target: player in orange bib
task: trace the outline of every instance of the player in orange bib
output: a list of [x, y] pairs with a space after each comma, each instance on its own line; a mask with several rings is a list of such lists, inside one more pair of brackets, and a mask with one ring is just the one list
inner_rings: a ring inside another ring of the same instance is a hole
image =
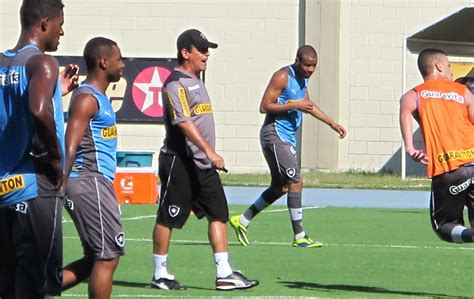
[[[444, 51], [436, 49], [425, 49], [418, 55], [418, 68], [423, 77], [424, 83], [406, 92], [401, 98], [400, 111], [400, 123], [402, 135], [407, 154], [416, 161], [427, 165], [427, 176], [432, 179], [430, 209], [431, 221], [433, 229], [442, 240], [455, 243], [474, 242], [474, 230], [464, 226], [463, 211], [465, 204], [472, 204], [474, 196], [473, 180], [474, 174], [474, 102], [472, 93], [463, 85], [452, 81], [452, 74], [447, 56]], [[426, 150], [415, 149], [413, 139], [413, 126], [412, 117], [419, 123]]]

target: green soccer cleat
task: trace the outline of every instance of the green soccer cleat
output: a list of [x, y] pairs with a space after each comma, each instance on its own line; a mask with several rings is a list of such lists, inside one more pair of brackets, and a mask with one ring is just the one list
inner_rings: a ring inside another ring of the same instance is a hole
[[305, 236], [293, 242], [293, 247], [311, 248], [322, 247], [323, 245], [323, 243], [319, 242], [313, 240], [307, 236]]
[[249, 244], [247, 233], [247, 228], [243, 225], [241, 224], [239, 219], [241, 215], [235, 215], [230, 218], [230, 225], [233, 227], [236, 234], [237, 238], [241, 245], [246, 246], [250, 245]]

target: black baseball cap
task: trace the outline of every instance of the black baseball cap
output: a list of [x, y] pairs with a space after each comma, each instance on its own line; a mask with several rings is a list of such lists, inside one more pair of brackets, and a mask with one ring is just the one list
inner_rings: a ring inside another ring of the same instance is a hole
[[206, 37], [203, 33], [196, 29], [189, 29], [180, 34], [177, 40], [177, 50], [179, 51], [184, 48], [189, 48], [187, 47], [193, 46], [199, 49], [216, 48], [218, 47], [218, 44], [208, 41]]

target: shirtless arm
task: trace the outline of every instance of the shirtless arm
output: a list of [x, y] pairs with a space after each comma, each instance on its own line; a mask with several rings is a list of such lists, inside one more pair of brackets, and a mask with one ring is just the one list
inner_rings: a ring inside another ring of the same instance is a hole
[[306, 99], [303, 100], [299, 99], [294, 99], [299, 101], [294, 101], [290, 100], [283, 104], [278, 104], [277, 100], [280, 95], [282, 90], [287, 87], [288, 79], [288, 75], [284, 70], [280, 70], [274, 73], [265, 91], [261, 101], [260, 108], [260, 113], [273, 114], [279, 114], [290, 110], [297, 109], [302, 111], [306, 113], [311, 111], [314, 107], [312, 102]]
[[410, 90], [402, 96], [400, 104], [400, 125], [403, 141], [405, 145], [405, 149], [408, 155], [414, 159], [414, 160], [423, 164], [428, 164], [428, 158], [423, 150], [419, 150], [414, 147], [413, 138], [413, 118], [418, 119], [415, 117], [416, 113], [416, 93], [414, 90]]
[[45, 54], [33, 56], [27, 63], [26, 68], [29, 78], [28, 92], [29, 96], [29, 109], [35, 121], [36, 131], [36, 135], [47, 154], [47, 159], [44, 159], [46, 166], [50, 168], [53, 177], [50, 178], [57, 189], [62, 185], [63, 173], [61, 158], [61, 151], [56, 133], [56, 126], [53, 111], [53, 100], [54, 92], [58, 78], [58, 66], [53, 57]]
[[466, 88], [465, 97], [465, 101], [467, 106], [468, 114], [469, 119], [472, 125], [473, 124], [474, 126], [474, 98], [472, 93]]
[[[333, 129], [334, 131], [338, 133], [340, 139], [344, 138], [346, 136], [346, 132], [345, 128], [341, 125], [337, 123], [330, 117], [323, 112], [317, 105], [313, 103], [313, 109], [310, 110], [309, 113], [310, 114], [317, 119], [323, 122]], [[309, 100], [309, 95], [307, 95], [307, 99]]]

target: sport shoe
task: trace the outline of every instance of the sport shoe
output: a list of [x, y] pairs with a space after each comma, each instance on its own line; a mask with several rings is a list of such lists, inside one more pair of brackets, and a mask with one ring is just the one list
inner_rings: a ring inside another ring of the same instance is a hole
[[151, 288], [156, 288], [166, 290], [186, 290], [186, 287], [182, 286], [178, 281], [174, 279], [170, 279], [162, 278], [156, 279], [153, 277], [151, 282], [150, 285]]
[[237, 238], [241, 245], [246, 246], [250, 245], [249, 244], [247, 232], [247, 228], [243, 225], [240, 222], [240, 215], [235, 215], [230, 218], [230, 223], [232, 227], [233, 227], [236, 234]]
[[244, 289], [251, 288], [258, 285], [260, 281], [256, 280], [248, 279], [243, 273], [237, 270], [234, 270], [229, 276], [222, 278], [217, 278], [216, 281], [216, 289], [221, 290], [225, 290]]
[[323, 245], [323, 243], [319, 242], [313, 240], [307, 236], [305, 236], [293, 242], [293, 247], [300, 247], [309, 248], [322, 247]]

